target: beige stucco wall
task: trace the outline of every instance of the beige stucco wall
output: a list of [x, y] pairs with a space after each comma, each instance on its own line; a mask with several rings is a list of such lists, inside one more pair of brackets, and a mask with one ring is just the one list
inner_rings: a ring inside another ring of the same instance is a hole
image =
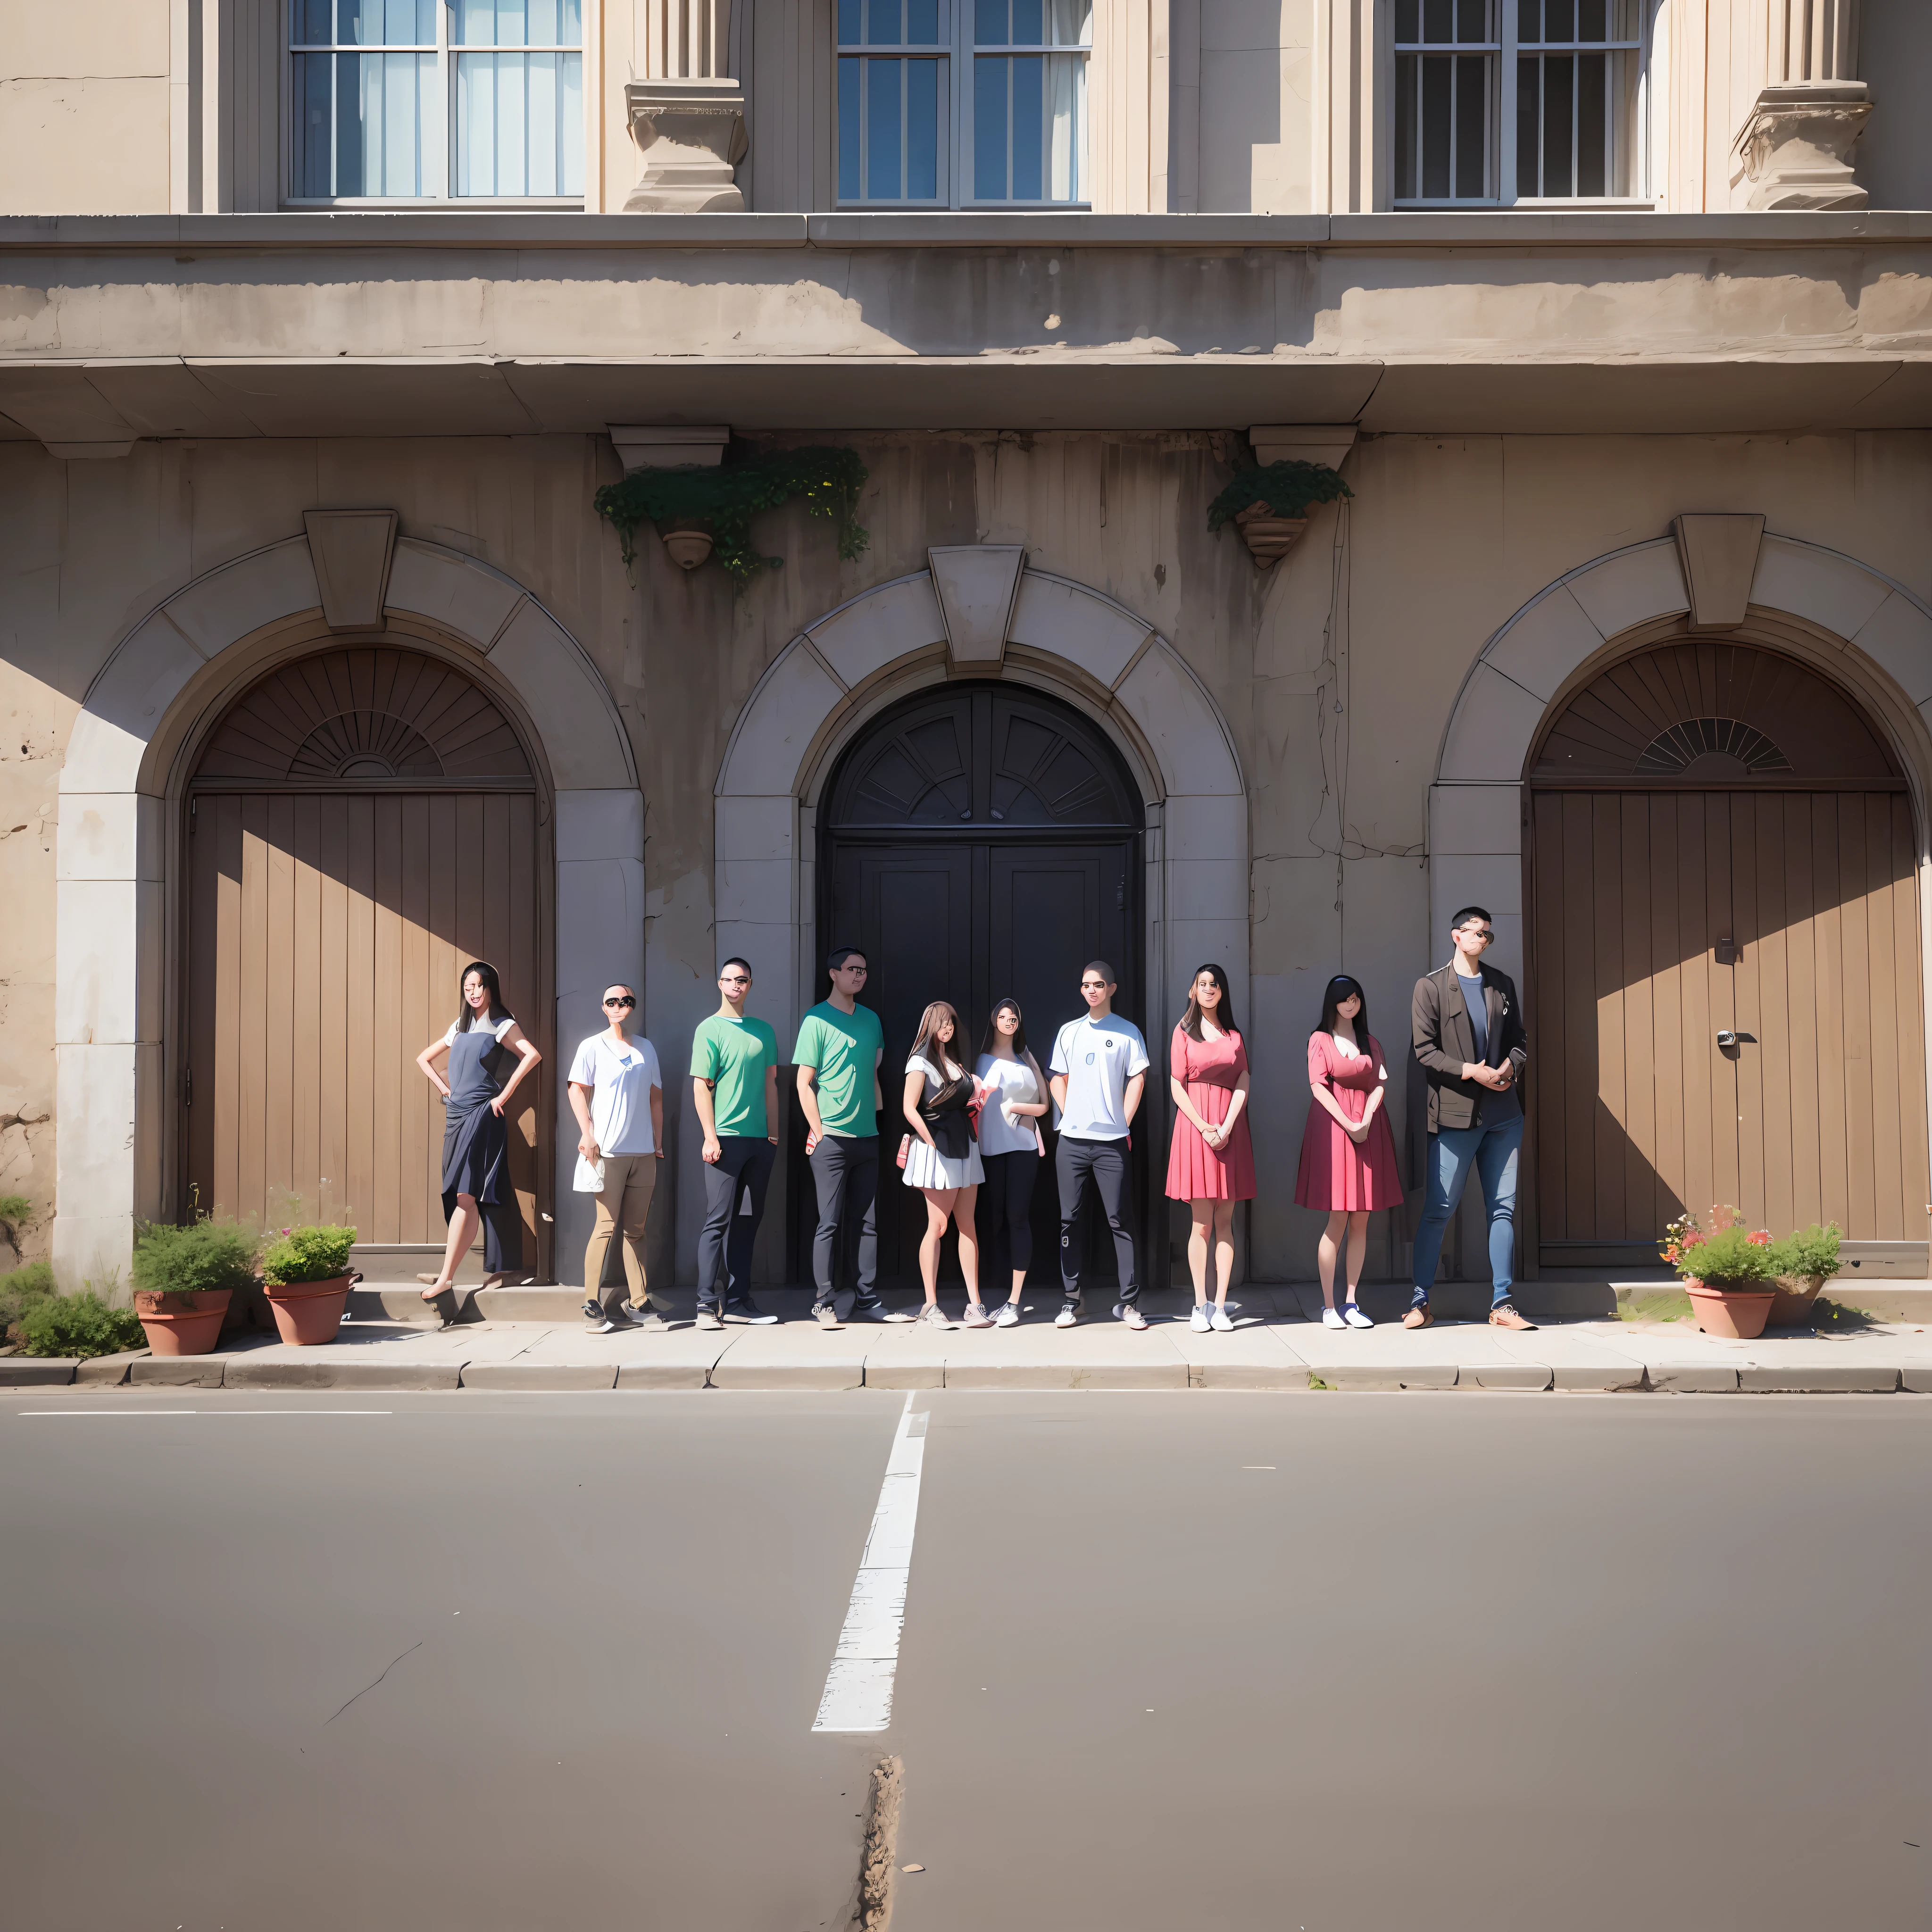
[[[802, 626], [874, 584], [922, 567], [928, 544], [1019, 542], [1033, 567], [1089, 584], [1154, 625], [1194, 668], [1228, 719], [1250, 789], [1256, 1132], [1268, 1190], [1252, 1216], [1252, 1266], [1264, 1277], [1310, 1272], [1314, 1220], [1286, 1202], [1307, 1098], [1300, 1054], [1322, 981], [1344, 966], [1368, 986], [1376, 1032], [1399, 1051], [1410, 982], [1442, 950], [1427, 920], [1426, 795], [1444, 724], [1462, 677], [1490, 634], [1553, 578], [1608, 550], [1661, 535], [1682, 510], [1762, 511], [1773, 531], [1836, 548], [1932, 596], [1932, 562], [1922, 538], [1932, 494], [1932, 439], [1915, 432], [1800, 437], [1368, 437], [1347, 460], [1356, 496], [1344, 518], [1324, 510], [1287, 562], [1264, 576], [1233, 536], [1208, 536], [1202, 513], [1227, 475], [1228, 440], [1196, 434], [851, 436], [873, 473], [861, 509], [872, 547], [854, 563], [837, 560], [829, 527], [794, 508], [766, 519], [760, 537], [785, 562], [737, 598], [716, 568], [679, 572], [646, 531], [634, 589], [589, 498], [616, 466], [601, 437], [142, 444], [122, 460], [59, 464], [32, 443], [0, 444], [0, 884], [13, 916], [0, 933], [0, 1184], [50, 1198], [49, 1127], [8, 1124], [50, 1113], [55, 772], [76, 706], [114, 643], [160, 599], [212, 566], [299, 530], [304, 508], [368, 505], [398, 508], [404, 532], [476, 555], [528, 586], [590, 650], [629, 730], [646, 798], [646, 1024], [663, 1056], [680, 1120], [677, 1260], [688, 1276], [700, 1191], [693, 1123], [679, 1078], [692, 1027], [712, 1004], [712, 790], [731, 725], [766, 668]], [[764, 1259], [776, 1267], [784, 1237], [779, 1215], [769, 1220]], [[670, 1261], [670, 1220], [659, 1217], [661, 1259]], [[1149, 1016], [1158, 1041], [1173, 1016]]]
[[0, 0], [0, 213], [119, 213], [165, 212], [170, 206], [170, 20], [167, 0], [86, 0], [86, 4], [44, 4], [34, 0]]

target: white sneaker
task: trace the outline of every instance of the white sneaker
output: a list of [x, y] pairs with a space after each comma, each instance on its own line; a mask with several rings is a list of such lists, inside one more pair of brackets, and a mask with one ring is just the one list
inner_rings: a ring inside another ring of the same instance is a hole
[[1114, 1316], [1130, 1328], [1134, 1330], [1144, 1330], [1149, 1325], [1136, 1304], [1123, 1303], [1115, 1304], [1114, 1310]]
[[1334, 1307], [1325, 1307], [1322, 1314], [1322, 1322], [1324, 1328], [1333, 1329], [1342, 1329], [1347, 1325], [1342, 1315]]
[[1353, 1328], [1364, 1329], [1372, 1328], [1375, 1324], [1372, 1319], [1362, 1312], [1355, 1303], [1351, 1301], [1347, 1305], [1344, 1312], [1344, 1318], [1348, 1326]]
[[1054, 1326], [1067, 1329], [1076, 1324], [1078, 1319], [1081, 1310], [1081, 1304], [1076, 1298], [1069, 1298], [1063, 1301], [1062, 1306], [1055, 1318]]
[[1017, 1306], [1009, 1301], [1000, 1305], [994, 1317], [994, 1324], [996, 1328], [1006, 1328], [1019, 1325], [1020, 1312]]
[[1210, 1331], [1210, 1322], [1208, 1309], [1205, 1304], [1196, 1304], [1192, 1310], [1190, 1318], [1190, 1327], [1196, 1332], [1204, 1333]]
[[1211, 1316], [1211, 1326], [1216, 1332], [1231, 1332], [1235, 1325], [1223, 1306], [1216, 1306]]
[[916, 1318], [922, 1323], [939, 1328], [950, 1330], [956, 1325], [946, 1316], [935, 1302], [924, 1307]]

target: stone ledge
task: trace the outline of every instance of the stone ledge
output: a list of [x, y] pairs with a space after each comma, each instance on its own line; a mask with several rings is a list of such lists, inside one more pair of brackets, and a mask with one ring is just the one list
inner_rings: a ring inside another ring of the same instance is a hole
[[424, 1390], [454, 1390], [460, 1386], [460, 1363], [455, 1359], [440, 1362], [382, 1363], [348, 1360], [279, 1359], [263, 1352], [228, 1364], [226, 1387], [295, 1390], [336, 1388]]
[[1744, 1365], [1738, 1370], [1738, 1388], [1743, 1392], [1808, 1393], [1891, 1393], [1899, 1389], [1900, 1372], [1898, 1367], [1872, 1365], [1844, 1366], [1808, 1364], [1790, 1366]]
[[536, 1364], [519, 1361], [464, 1364], [459, 1373], [459, 1387], [489, 1390], [559, 1392], [610, 1389], [616, 1386], [619, 1366], [614, 1362], [604, 1364]]
[[81, 1364], [74, 1358], [39, 1358], [10, 1356], [0, 1358], [0, 1388], [19, 1388], [59, 1386], [73, 1383]]
[[1736, 1392], [1738, 1386], [1738, 1370], [1708, 1360], [1688, 1362], [1657, 1362], [1647, 1364], [1646, 1371], [1647, 1386], [1654, 1391], [1676, 1393], [1708, 1393]]

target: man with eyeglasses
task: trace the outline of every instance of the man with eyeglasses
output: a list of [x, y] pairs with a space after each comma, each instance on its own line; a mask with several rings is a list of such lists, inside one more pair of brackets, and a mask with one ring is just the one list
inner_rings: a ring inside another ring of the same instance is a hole
[[751, 1262], [778, 1143], [776, 1081], [778, 1051], [776, 1034], [767, 1022], [747, 1016], [744, 1009], [753, 982], [748, 962], [736, 956], [724, 961], [717, 980], [722, 1000], [718, 1011], [700, 1024], [693, 1038], [691, 1067], [695, 1110], [702, 1130], [706, 1210], [698, 1243], [698, 1327], [715, 1330], [728, 1318], [760, 1326], [776, 1322], [757, 1306], [750, 1293]]
[[878, 1110], [884, 1103], [878, 1076], [884, 1052], [882, 1028], [875, 1012], [856, 1004], [868, 978], [867, 960], [856, 948], [834, 948], [826, 959], [831, 988], [827, 999], [809, 1009], [802, 1023], [794, 1053], [799, 1097], [808, 1129], [806, 1150], [814, 1178], [819, 1214], [812, 1254], [815, 1292], [812, 1316], [824, 1328], [842, 1328], [836, 1304], [835, 1271], [842, 1232], [855, 1214], [860, 1220], [856, 1289], [850, 1319], [870, 1322], [887, 1318], [876, 1287], [877, 1246], [876, 1204], [879, 1166]]
[[1429, 1299], [1446, 1230], [1473, 1171], [1479, 1178], [1487, 1213], [1492, 1294], [1490, 1324], [1515, 1330], [1534, 1328], [1511, 1300], [1517, 1175], [1526, 1121], [1516, 1088], [1528, 1052], [1516, 990], [1508, 976], [1481, 962], [1495, 937], [1490, 914], [1479, 906], [1459, 910], [1453, 919], [1451, 962], [1418, 980], [1412, 999], [1412, 1046], [1428, 1082], [1424, 1210], [1414, 1246], [1412, 1304], [1404, 1326], [1419, 1329], [1433, 1322]]
[[1113, 1316], [1134, 1330], [1149, 1326], [1137, 1306], [1138, 1290], [1127, 1162], [1132, 1120], [1140, 1103], [1150, 1060], [1140, 1030], [1111, 1011], [1118, 982], [1108, 962], [1096, 959], [1082, 970], [1080, 991], [1088, 1011], [1060, 1028], [1051, 1057], [1048, 1083], [1060, 1127], [1054, 1162], [1061, 1215], [1061, 1268], [1064, 1299], [1055, 1326], [1074, 1326], [1083, 1310], [1086, 1255], [1082, 1216], [1089, 1192], [1096, 1192], [1114, 1241], [1120, 1288]]

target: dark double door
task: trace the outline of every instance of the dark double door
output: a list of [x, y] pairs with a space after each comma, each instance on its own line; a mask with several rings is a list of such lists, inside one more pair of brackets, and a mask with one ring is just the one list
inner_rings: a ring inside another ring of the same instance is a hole
[[[865, 1002], [880, 1015], [886, 1044], [880, 1124], [880, 1280], [890, 1286], [916, 1283], [925, 1206], [894, 1165], [901, 1136], [904, 1062], [926, 1004], [944, 999], [961, 1013], [968, 1063], [976, 1058], [994, 1003], [1010, 995], [1021, 1005], [1030, 1046], [1046, 1071], [1057, 1028], [1083, 1010], [1077, 988], [1086, 962], [1106, 958], [1122, 976], [1119, 1011], [1139, 1022], [1138, 831], [1119, 822], [1138, 811], [1110, 751], [1084, 719], [1044, 698], [982, 687], [954, 688], [887, 716], [849, 756], [830, 793], [832, 823], [822, 836], [818, 951], [836, 944], [860, 946], [871, 968]], [[1034, 1284], [1043, 1288], [1058, 1279], [1058, 1210], [1050, 1159], [1042, 1167], [1034, 1198]], [[812, 1212], [808, 1175], [800, 1174], [797, 1279], [808, 1274]], [[958, 1280], [955, 1242], [949, 1235], [941, 1279]], [[1091, 1243], [1096, 1265], [1112, 1280], [1112, 1249]], [[989, 1272], [984, 1292], [1000, 1292]]]

